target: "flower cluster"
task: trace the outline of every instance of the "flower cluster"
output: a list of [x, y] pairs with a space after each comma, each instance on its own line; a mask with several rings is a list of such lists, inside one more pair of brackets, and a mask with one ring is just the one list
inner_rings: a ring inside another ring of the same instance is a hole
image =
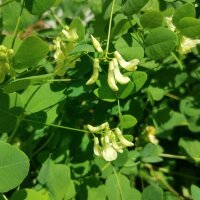
[[[130, 78], [126, 76], [123, 75], [120, 70], [120, 67], [126, 70], [126, 71], [130, 71], [132, 72], [136, 70], [138, 65], [139, 61], [138, 59], [134, 59], [128, 62], [124, 60], [124, 59], [117, 50], [112, 54], [114, 54], [114, 58], [112, 58], [109, 62], [108, 72], [107, 81], [110, 88], [114, 91], [118, 91], [120, 89], [117, 87], [117, 83], [122, 84], [122, 85], [127, 84], [130, 80]], [[86, 83], [86, 85], [90, 85], [94, 83], [98, 80], [99, 73], [101, 70], [100, 64], [100, 60], [99, 58], [95, 58], [93, 61], [93, 73], [89, 80]], [[101, 45], [98, 40], [91, 35], [93, 45], [96, 51], [100, 54], [104, 53], [103, 52]]]
[[113, 130], [110, 129], [109, 126], [108, 122], [106, 122], [98, 126], [93, 126], [88, 124], [87, 127], [90, 132], [94, 134], [99, 134], [100, 136], [100, 140], [99, 137], [94, 136], [94, 146], [93, 151], [94, 149], [94, 154], [105, 159], [107, 161], [112, 161], [117, 159], [117, 153], [121, 153], [123, 152], [123, 148], [130, 147], [134, 146], [134, 144], [126, 139], [123, 135], [121, 131], [118, 127]]
[[[200, 44], [200, 39], [191, 39], [187, 37], [183, 36], [181, 36], [180, 43], [179, 42], [178, 52], [183, 55], [189, 53], [190, 53], [192, 48], [196, 47], [197, 44]], [[172, 20], [172, 16], [170, 17], [165, 17], [166, 24], [168, 28], [172, 31], [175, 31], [176, 29], [177, 28], [173, 25]]]
[[154, 126], [146, 126], [145, 130], [147, 138], [148, 141], [154, 144], [158, 144], [159, 142], [160, 141], [156, 138], [155, 133], [156, 135], [156, 130]]
[[53, 41], [53, 50], [55, 50], [54, 56], [55, 62], [56, 60], [55, 74], [59, 76], [64, 76], [64, 75], [66, 72], [68, 66], [73, 67], [74, 67], [76, 62], [73, 56], [69, 56], [70, 52], [75, 46], [75, 44], [79, 38], [77, 32], [75, 28], [71, 29], [67, 26], [65, 26], [61, 32], [60, 35], [60, 37], [58, 37], [54, 40]]
[[0, 83], [4, 82], [6, 75], [12, 74], [13, 73], [12, 64], [12, 59], [14, 55], [14, 53], [13, 49], [9, 49], [3, 45], [0, 45]]

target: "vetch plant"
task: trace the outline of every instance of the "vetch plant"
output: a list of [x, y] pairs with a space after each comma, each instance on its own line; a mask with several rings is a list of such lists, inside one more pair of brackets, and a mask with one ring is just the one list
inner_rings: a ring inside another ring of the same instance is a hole
[[200, 98], [199, 89], [200, 71], [199, 67], [200, 59], [200, 35], [199, 2], [195, 0], [186, 1], [178, 0], [163, 1], [155, 0], [113, 0], [109, 1], [101, 0], [41, 0], [1, 0], [0, 5], [1, 10], [0, 65], [0, 200], [20, 200], [25, 198], [31, 200], [51, 200], [92, 199], [111, 200], [119, 199], [148, 200], [152, 199], [161, 200], [198, 200], [200, 190], [199, 186], [200, 144], [199, 134], [200, 130]]

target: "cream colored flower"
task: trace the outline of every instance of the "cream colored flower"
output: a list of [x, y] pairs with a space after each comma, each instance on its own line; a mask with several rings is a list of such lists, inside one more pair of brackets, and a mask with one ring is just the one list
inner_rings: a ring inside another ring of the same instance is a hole
[[94, 83], [98, 80], [99, 72], [100, 70], [99, 59], [95, 58], [93, 61], [93, 73], [91, 77], [86, 83], [86, 85], [90, 85]]
[[116, 141], [116, 137], [113, 131], [111, 131], [110, 140], [113, 147], [117, 152], [122, 153], [123, 152], [123, 148], [126, 146], [121, 145], [121, 143]]
[[96, 38], [91, 35], [92, 41], [94, 47], [98, 53], [102, 53], [103, 51], [103, 50], [100, 43], [99, 42]]
[[66, 28], [61, 31], [66, 40], [70, 42], [74, 42], [78, 40], [79, 38], [78, 33], [77, 35], [77, 30], [74, 28], [70, 30], [69, 31], [69, 27], [67, 28]]
[[109, 125], [108, 122], [106, 122], [98, 126], [93, 126], [89, 124], [87, 124], [87, 126], [88, 130], [92, 133], [97, 133], [104, 130], [108, 130], [109, 129]]
[[118, 128], [114, 128], [116, 129], [114, 130], [116, 135], [121, 143], [123, 145], [127, 147], [135, 146], [134, 145], [134, 144], [126, 139], [125, 138], [122, 134], [121, 130], [117, 127]]
[[179, 49], [178, 50], [180, 54], [186, 54], [190, 52], [191, 52], [192, 47], [193, 48], [198, 44], [200, 44], [200, 39], [191, 39], [184, 36], [182, 36], [180, 43]]
[[99, 139], [96, 137], [94, 137], [94, 148], [93, 146], [94, 153], [95, 155], [100, 156], [102, 155], [102, 148], [99, 144]]
[[110, 61], [108, 70], [108, 74], [107, 81], [110, 88], [114, 91], [118, 91], [119, 90], [116, 84], [114, 74], [114, 65], [113, 61], [114, 60]]
[[103, 147], [102, 154], [103, 158], [107, 161], [112, 161], [117, 159], [117, 153], [115, 149], [111, 146], [110, 141], [108, 136], [106, 136], [102, 139], [103, 141], [103, 145], [102, 143]]
[[146, 130], [147, 137], [148, 141], [154, 144], [158, 144], [159, 142], [160, 141], [156, 138], [155, 133], [156, 135], [156, 130], [154, 126], [147, 126], [145, 130]]
[[123, 84], [127, 84], [130, 80], [130, 78], [122, 75], [119, 69], [119, 66], [116, 58], [113, 58], [114, 68], [114, 75], [117, 82], [123, 85]]
[[116, 51], [115, 50], [114, 55], [121, 67], [127, 70], [128, 71], [135, 71], [137, 68], [138, 63], [139, 65], [139, 61], [138, 59], [134, 59], [128, 62], [124, 60], [124, 59], [118, 51]]
[[165, 17], [165, 21], [168, 28], [170, 30], [174, 32], [176, 28], [173, 24], [172, 21], [172, 16], [168, 17]]

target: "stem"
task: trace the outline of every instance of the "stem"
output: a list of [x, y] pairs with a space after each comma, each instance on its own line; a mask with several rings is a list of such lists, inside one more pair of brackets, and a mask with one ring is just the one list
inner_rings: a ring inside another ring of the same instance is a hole
[[172, 57], [174, 58], [179, 66], [180, 70], [184, 70], [182, 69], [184, 68], [182, 63], [179, 58], [174, 54], [176, 53], [171, 52]]
[[119, 116], [120, 126], [122, 126], [123, 122], [122, 118], [122, 114], [120, 104], [119, 98], [117, 101], [118, 105], [118, 112]]
[[52, 9], [51, 8], [51, 13], [55, 20], [64, 28], [65, 26], [62, 22], [56, 15]]
[[47, 126], [59, 128], [69, 130], [80, 132], [87, 133], [89, 133], [89, 131], [78, 129], [70, 127], [63, 126], [52, 124], [45, 123], [33, 120], [25, 119], [23, 119], [23, 121], [35, 123], [40, 124]]
[[36, 151], [32, 153], [31, 157], [33, 157], [39, 153], [51, 140], [55, 134], [53, 132], [50, 136], [50, 138], [49, 136], [45, 143], [42, 144]]
[[116, 178], [119, 189], [120, 197], [121, 195], [121, 200], [125, 200], [124, 199], [121, 187], [120, 182], [118, 176], [118, 175], [114, 166], [113, 165], [113, 170]]
[[169, 93], [168, 93], [164, 95], [168, 97], [169, 97], [178, 101], [181, 99], [177, 96], [173, 94]]
[[24, 6], [24, 0], [22, 0], [22, 6], [20, 12], [20, 14], [17, 20], [16, 26], [14, 32], [13, 36], [14, 34], [14, 36], [11, 47], [13, 49], [17, 35], [19, 26], [21, 19], [22, 14]]
[[114, 8], [115, 0], [113, 0], [112, 4], [110, 17], [109, 26], [107, 40], [106, 50], [105, 55], [105, 57], [106, 59], [109, 51], [110, 35], [111, 31], [112, 20]]
[[23, 120], [24, 116], [24, 114], [21, 114], [18, 118], [17, 116], [17, 121], [15, 127], [12, 132], [7, 141], [8, 143], [12, 143], [13, 138], [14, 138], [17, 131], [20, 125], [22, 120]]
[[6, 6], [8, 4], [13, 2], [14, 1], [16, 0], [10, 0], [6, 2], [5, 2], [1, 4], [0, 3], [0, 8]]
[[[186, 160], [190, 159], [189, 157], [180, 155], [167, 154], [163, 154], [163, 153], [159, 155], [162, 157], [169, 158], [182, 160]], [[191, 159], [196, 160], [196, 161], [200, 161], [200, 157], [191, 157]]]

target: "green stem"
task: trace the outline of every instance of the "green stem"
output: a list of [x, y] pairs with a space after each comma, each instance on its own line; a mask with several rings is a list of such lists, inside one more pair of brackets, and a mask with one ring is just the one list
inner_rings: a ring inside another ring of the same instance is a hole
[[60, 27], [61, 25], [64, 29], [65, 26], [62, 22], [56, 15], [52, 9], [51, 12], [51, 13], [54, 18], [58, 23], [59, 25], [60, 23]]
[[176, 53], [171, 52], [172, 57], [174, 58], [179, 66], [180, 70], [184, 70], [182, 69], [184, 68], [182, 63], [179, 58], [174, 54]]
[[[162, 157], [167, 158], [177, 159], [182, 160], [186, 160], [190, 159], [189, 157], [180, 155], [166, 154], [163, 153], [159, 155]], [[198, 157], [192, 157], [190, 158], [197, 161], [200, 161], [200, 158]]]
[[115, 0], [113, 0], [112, 4], [110, 17], [109, 26], [107, 40], [106, 50], [105, 54], [105, 58], [107, 58], [107, 57], [109, 50], [110, 37], [111, 31], [112, 20], [114, 8]]
[[33, 157], [39, 153], [42, 149], [46, 147], [46, 146], [51, 140], [55, 134], [53, 132], [48, 138], [45, 143], [42, 144], [36, 151], [32, 153], [31, 157]]
[[16, 26], [14, 31], [14, 35], [13, 33], [14, 37], [12, 43], [11, 48], [15, 47], [14, 46], [18, 31], [19, 26], [21, 19], [22, 14], [23, 12], [24, 4], [24, 0], [22, 0], [22, 6], [20, 12], [20, 14], [17, 20]]
[[10, 0], [6, 2], [5, 2], [1, 4], [0, 3], [0, 8], [6, 6], [8, 4], [13, 2], [14, 1], [16, 0]]
[[[122, 114], [120, 104], [120, 100], [119, 99], [117, 100], [118, 106], [117, 104], [118, 108], [118, 112], [120, 124], [120, 126], [122, 126], [123, 122], [122, 118]], [[120, 127], [120, 128], [121, 128], [122, 127]]]
[[119, 189], [120, 194], [121, 198], [121, 200], [125, 200], [124, 199], [121, 186], [118, 176], [117, 172], [114, 166], [113, 165], [113, 170], [116, 178]]
[[8, 143], [12, 143], [13, 140], [15, 136], [20, 125], [22, 120], [23, 120], [24, 116], [24, 114], [21, 114], [18, 118], [17, 116], [17, 121], [15, 127], [12, 132], [7, 141]]
[[63, 129], [70, 130], [78, 132], [89, 133], [88, 131], [74, 128], [70, 127], [63, 126], [52, 124], [45, 123], [33, 120], [25, 119], [23, 119], [23, 121], [35, 123], [40, 124], [47, 126], [59, 128]]

